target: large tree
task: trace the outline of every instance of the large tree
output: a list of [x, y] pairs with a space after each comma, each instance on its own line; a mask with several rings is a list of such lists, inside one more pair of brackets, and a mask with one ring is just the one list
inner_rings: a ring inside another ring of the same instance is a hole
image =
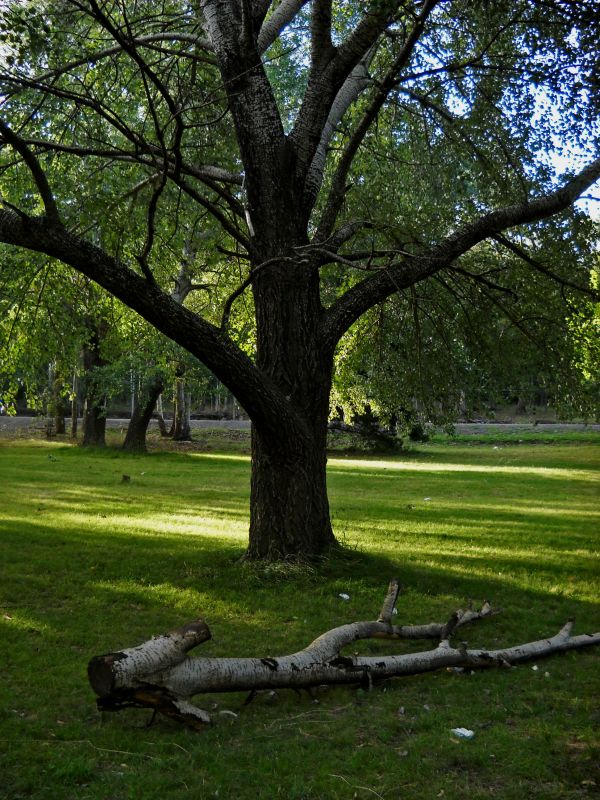
[[[274, 558], [318, 555], [334, 542], [326, 490], [326, 434], [334, 355], [340, 339], [361, 316], [391, 295], [451, 271], [456, 277], [462, 258], [496, 236], [523, 252], [523, 270], [541, 270], [567, 284], [586, 286], [585, 264], [551, 269], [536, 250], [554, 214], [556, 238], [568, 236], [573, 204], [600, 176], [600, 160], [593, 161], [597, 24], [594, 3], [547, 0], [496, 2], [456, 0], [337, 2], [330, 0], [167, 0], [158, 4], [140, 0], [52, 0], [37, 6], [15, 0], [5, 10], [0, 128], [4, 162], [3, 206], [0, 212], [0, 242], [50, 255], [93, 279], [202, 361], [233, 392], [253, 421], [251, 509], [249, 558]], [[222, 264], [217, 286], [238, 284], [223, 302], [219, 320], [213, 307], [199, 313], [171, 298], [164, 252], [182, 248], [191, 235], [195, 246], [218, 248]], [[577, 174], [558, 182], [540, 153], [573, 141], [585, 146], [589, 163]], [[248, 346], [232, 323], [241, 296], [251, 292], [255, 329]], [[126, 226], [116, 210], [126, 197], [137, 205]]]

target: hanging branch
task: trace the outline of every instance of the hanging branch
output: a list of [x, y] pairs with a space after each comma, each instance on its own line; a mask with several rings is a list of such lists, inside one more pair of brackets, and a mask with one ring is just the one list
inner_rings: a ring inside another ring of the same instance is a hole
[[596, 301], [600, 300], [600, 293], [592, 288], [581, 286], [558, 275], [546, 266], [526, 253], [524, 250], [502, 234], [498, 234], [493, 237], [497, 242], [516, 255], [522, 260], [538, 272], [550, 278], [562, 286], [570, 288], [587, 295]]

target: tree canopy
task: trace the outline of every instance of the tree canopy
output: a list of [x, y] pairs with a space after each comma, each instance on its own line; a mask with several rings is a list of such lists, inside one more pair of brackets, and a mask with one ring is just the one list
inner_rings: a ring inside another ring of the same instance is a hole
[[[434, 319], [453, 314], [473, 285], [491, 303], [519, 293], [521, 284], [540, 286], [527, 296], [550, 308], [547, 297], [585, 298], [590, 289], [593, 232], [586, 213], [573, 205], [600, 178], [596, 3], [565, 0], [498, 2], [455, 0], [336, 2], [329, 0], [214, 0], [124, 3], [120, 0], [50, 0], [42, 5], [13, 0], [2, 9], [0, 134], [2, 189], [0, 242], [55, 258], [96, 282], [198, 358], [234, 393], [254, 421], [250, 557], [269, 558], [316, 555], [333, 542], [325, 485], [325, 433], [335, 351], [341, 339], [362, 316], [394, 294], [414, 300], [415, 287], [442, 294], [431, 312]], [[183, 257], [193, 263], [189, 284], [203, 287], [181, 304], [171, 291]], [[560, 175], [551, 162], [558, 156], [569, 159], [578, 171]], [[393, 335], [403, 344], [402, 315]]]

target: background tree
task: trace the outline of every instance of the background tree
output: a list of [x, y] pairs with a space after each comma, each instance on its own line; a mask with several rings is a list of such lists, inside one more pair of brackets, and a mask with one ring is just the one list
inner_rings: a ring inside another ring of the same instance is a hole
[[[576, 175], [557, 182], [543, 155], [548, 147], [587, 145], [588, 153], [597, 151], [597, 17], [594, 3], [453, 1], [335, 3], [330, 0], [203, 0], [191, 6], [172, 0], [167, 4], [56, 0], [40, 8], [13, 1], [5, 12], [2, 121], [4, 206], [0, 213], [0, 241], [55, 257], [99, 283], [201, 361], [232, 391], [253, 420], [251, 508], [249, 558], [275, 558], [317, 555], [333, 543], [326, 489], [326, 432], [334, 356], [340, 339], [362, 315], [390, 296], [459, 272], [470, 253], [488, 252], [486, 242], [502, 235], [504, 248], [519, 247], [522, 271], [535, 271], [546, 236], [561, 240], [578, 216], [571, 206], [600, 176], [600, 161], [592, 161]], [[169, 297], [169, 252], [181, 253], [190, 236], [218, 264], [225, 283], [238, 280], [216, 320], [212, 309], [200, 314]], [[241, 343], [232, 319], [251, 287], [255, 327], [249, 346]], [[580, 260], [566, 278], [553, 263], [552, 278], [588, 289], [587, 264]], [[101, 216], [102, 240], [92, 241], [85, 223]], [[114, 209], [135, 197], [134, 212], [115, 221]]]
[[9, 254], [0, 265], [0, 374], [6, 400], [15, 406], [18, 393], [26, 393], [28, 407], [47, 414], [55, 432], [64, 433], [64, 418], [67, 411], [67, 400], [72, 391], [74, 375], [80, 371], [79, 365], [81, 348], [88, 335], [84, 323], [80, 299], [81, 285], [90, 281], [75, 273], [66, 271], [62, 265], [23, 251]]

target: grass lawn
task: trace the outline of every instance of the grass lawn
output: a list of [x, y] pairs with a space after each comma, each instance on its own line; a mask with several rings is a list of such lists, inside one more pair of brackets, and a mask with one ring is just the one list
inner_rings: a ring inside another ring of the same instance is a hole
[[[112, 450], [88, 453], [62, 442], [0, 440], [0, 798], [48, 800], [165, 800], [169, 798], [307, 798], [447, 798], [586, 798], [600, 792], [600, 648], [560, 656], [532, 665], [472, 674], [446, 672], [389, 681], [370, 692], [343, 686], [310, 696], [262, 694], [245, 707], [243, 694], [196, 697], [214, 716], [215, 725], [195, 734], [163, 719], [146, 728], [151, 712], [132, 709], [101, 717], [87, 682], [86, 665], [92, 655], [130, 646], [200, 615], [208, 621], [214, 636], [197, 653], [217, 655], [278, 655], [299, 649], [325, 630], [348, 621], [376, 618], [390, 577], [397, 574], [406, 588], [399, 602], [398, 622], [444, 621], [453, 609], [488, 599], [505, 613], [460, 632], [471, 646], [501, 647], [554, 634], [569, 616], [576, 616], [575, 633], [600, 629], [600, 438], [590, 435], [575, 441], [556, 435], [544, 444], [437, 440], [392, 458], [338, 455], [329, 461], [330, 498], [335, 529], [345, 551], [315, 568], [241, 565], [247, 530], [249, 469], [245, 440], [203, 435], [201, 447], [134, 457]], [[366, 653], [429, 648], [430, 643], [362, 643]], [[450, 731], [459, 725], [476, 731], [472, 741], [457, 740]]]

